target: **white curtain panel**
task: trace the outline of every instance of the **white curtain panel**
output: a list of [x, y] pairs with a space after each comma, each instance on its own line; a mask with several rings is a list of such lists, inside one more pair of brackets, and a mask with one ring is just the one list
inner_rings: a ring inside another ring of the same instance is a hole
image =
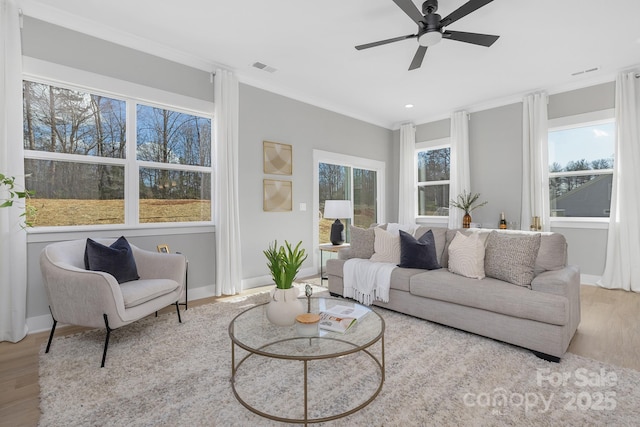
[[411, 123], [406, 123], [401, 125], [400, 132], [400, 149], [399, 194], [398, 221], [401, 224], [414, 224], [416, 220], [416, 210], [415, 206], [416, 200], [416, 187], [417, 185], [415, 173], [415, 126]]
[[548, 174], [548, 126], [547, 111], [548, 97], [546, 93], [536, 93], [525, 96], [523, 103], [523, 161], [521, 222], [521, 228], [528, 231], [533, 216], [540, 216], [542, 224], [542, 231], [550, 231], [550, 216]]
[[638, 109], [639, 97], [635, 71], [617, 75], [615, 94], [616, 140], [610, 219], [605, 267], [603, 275], [598, 284], [603, 287], [613, 289], [622, 289], [640, 292], [640, 224], [638, 220], [640, 209], [640, 118]]
[[[469, 139], [468, 125], [469, 121], [469, 114], [465, 111], [459, 111], [452, 114], [450, 122], [450, 182], [449, 189], [450, 199], [456, 199], [463, 191], [470, 192], [471, 188], [470, 180]], [[448, 223], [449, 228], [461, 228], [464, 212], [457, 208], [450, 208]]]
[[[0, 0], [0, 54], [2, 61], [0, 81], [0, 172], [8, 176], [15, 176], [18, 188], [24, 188], [23, 133], [22, 124], [22, 65], [19, 17], [18, 8], [13, 0]], [[24, 205], [0, 209], [0, 341], [18, 342], [27, 335], [26, 315], [27, 274], [26, 269], [26, 232], [20, 227]], [[0, 189], [2, 200], [6, 197], [5, 189]]]
[[215, 124], [215, 160], [214, 219], [216, 226], [216, 264], [215, 295], [234, 295], [242, 290], [241, 240], [240, 238], [238, 158], [239, 88], [237, 77], [230, 71], [220, 69], [216, 71], [214, 80]]

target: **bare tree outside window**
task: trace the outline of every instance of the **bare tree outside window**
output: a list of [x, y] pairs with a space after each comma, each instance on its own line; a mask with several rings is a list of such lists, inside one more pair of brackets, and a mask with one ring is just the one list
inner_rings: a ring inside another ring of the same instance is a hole
[[[127, 101], [25, 80], [23, 84], [23, 116], [26, 184], [34, 193], [29, 203], [38, 210], [35, 226], [57, 226], [125, 223], [125, 166], [136, 167], [135, 159], [127, 159]], [[200, 116], [139, 105], [137, 109], [139, 121], [131, 123], [136, 129], [138, 159], [146, 166], [138, 169], [140, 180], [140, 222], [210, 221], [211, 206], [211, 120]]]
[[[377, 175], [376, 171], [342, 165], [320, 162], [319, 167], [319, 205], [321, 215], [324, 211], [325, 200], [351, 200], [353, 211], [353, 225], [363, 228], [367, 228], [377, 221], [378, 214], [377, 209]], [[319, 224], [319, 243], [329, 243], [330, 228], [335, 219], [321, 217]], [[345, 233], [349, 242], [348, 226], [352, 222], [349, 220], [340, 219], [345, 225]]]
[[417, 207], [419, 216], [448, 216], [449, 204], [450, 156], [450, 147], [431, 149], [418, 150], [417, 157], [418, 201]]

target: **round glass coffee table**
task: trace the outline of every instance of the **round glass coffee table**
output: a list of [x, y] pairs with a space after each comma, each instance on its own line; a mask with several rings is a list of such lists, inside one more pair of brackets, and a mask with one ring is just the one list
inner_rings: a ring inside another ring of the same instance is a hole
[[[334, 298], [314, 298], [310, 300], [312, 313], [318, 313], [339, 306], [354, 308], [358, 313], [365, 313], [344, 333], [327, 331], [320, 328], [318, 334], [310, 337], [298, 335], [296, 326], [277, 326], [270, 323], [266, 316], [267, 303], [251, 307], [235, 317], [229, 325], [229, 333], [232, 343], [231, 355], [232, 361], [231, 385], [236, 399], [250, 411], [275, 421], [304, 424], [330, 421], [353, 414], [373, 401], [382, 389], [385, 377], [384, 342], [385, 323], [382, 317], [373, 310], [349, 300]], [[269, 396], [267, 405], [254, 403], [256, 393], [260, 397]], [[278, 398], [285, 391], [292, 395], [284, 402], [277, 402]], [[243, 378], [248, 385], [242, 390], [237, 383]], [[293, 408], [292, 416], [283, 415], [281, 411], [288, 412]], [[306, 297], [303, 301], [306, 310], [307, 304]], [[289, 389], [300, 390], [297, 394]]]

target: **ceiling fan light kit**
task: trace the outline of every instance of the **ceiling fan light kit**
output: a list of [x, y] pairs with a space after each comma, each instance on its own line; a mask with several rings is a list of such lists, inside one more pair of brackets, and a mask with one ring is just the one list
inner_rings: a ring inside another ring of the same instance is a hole
[[420, 68], [428, 47], [438, 44], [443, 38], [488, 47], [494, 43], [500, 36], [445, 30], [444, 28], [494, 0], [470, 0], [444, 18], [437, 14], [438, 0], [426, 0], [422, 5], [422, 14], [411, 0], [392, 0], [399, 7], [418, 25], [418, 33], [355, 46], [357, 50], [365, 49], [417, 37], [419, 46], [410, 65], [409, 70]]

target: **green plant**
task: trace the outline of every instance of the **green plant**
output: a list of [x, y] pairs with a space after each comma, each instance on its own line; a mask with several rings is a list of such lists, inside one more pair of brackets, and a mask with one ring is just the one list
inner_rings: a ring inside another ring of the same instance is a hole
[[[10, 177], [0, 173], [0, 189], [4, 189], [8, 194], [8, 198], [0, 199], [0, 208], [12, 207], [16, 201], [23, 199], [28, 200], [33, 193], [34, 192], [28, 190], [20, 191], [16, 188], [15, 177]], [[25, 211], [19, 216], [25, 219], [23, 227], [30, 227], [33, 225], [30, 219], [34, 217], [36, 209], [32, 206], [27, 206], [25, 202]]]
[[285, 246], [278, 247], [277, 240], [272, 244], [270, 244], [268, 250], [263, 251], [268, 261], [267, 265], [270, 271], [277, 288], [284, 289], [292, 288], [292, 284], [298, 273], [301, 266], [308, 256], [305, 252], [305, 249], [300, 247], [302, 243], [301, 240], [293, 249], [289, 242], [285, 241]]
[[450, 206], [461, 209], [467, 214], [478, 208], [479, 208], [487, 204], [486, 201], [476, 204], [477, 201], [480, 196], [479, 193], [472, 194], [465, 191], [457, 196], [457, 200], [450, 200]]

